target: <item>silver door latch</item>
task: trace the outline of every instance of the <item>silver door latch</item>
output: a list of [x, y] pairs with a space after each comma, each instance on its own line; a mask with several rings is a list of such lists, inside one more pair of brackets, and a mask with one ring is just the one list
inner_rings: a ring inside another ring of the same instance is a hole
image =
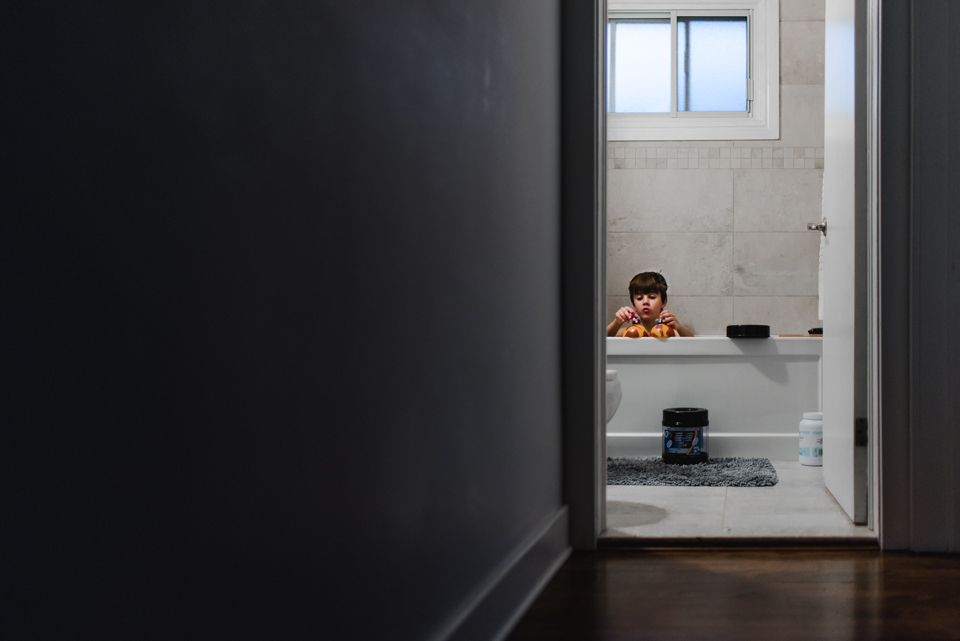
[[807, 223], [807, 230], [816, 231], [820, 231], [825, 237], [827, 230], [827, 220], [824, 216], [821, 223]]

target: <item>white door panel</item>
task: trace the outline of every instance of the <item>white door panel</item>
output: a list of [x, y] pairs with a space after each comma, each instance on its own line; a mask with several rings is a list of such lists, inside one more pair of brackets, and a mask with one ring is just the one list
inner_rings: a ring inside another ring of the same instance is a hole
[[856, 501], [858, 484], [855, 478], [854, 399], [855, 395], [856, 261], [856, 144], [855, 109], [856, 89], [855, 0], [827, 0], [825, 34], [825, 90], [823, 215], [827, 225], [824, 252], [823, 297], [823, 428], [824, 432], [823, 471], [826, 486], [849, 516], [854, 520], [858, 512]]

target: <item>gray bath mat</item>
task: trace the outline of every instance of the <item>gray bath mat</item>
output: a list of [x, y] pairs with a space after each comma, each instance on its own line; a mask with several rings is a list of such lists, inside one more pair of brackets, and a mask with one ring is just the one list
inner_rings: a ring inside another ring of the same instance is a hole
[[704, 486], [749, 487], [771, 486], [778, 483], [778, 478], [775, 470], [769, 459], [736, 457], [728, 458], [714, 458], [702, 463], [687, 465], [665, 464], [658, 455], [648, 457], [620, 457], [607, 459], [607, 485], [685, 486]]

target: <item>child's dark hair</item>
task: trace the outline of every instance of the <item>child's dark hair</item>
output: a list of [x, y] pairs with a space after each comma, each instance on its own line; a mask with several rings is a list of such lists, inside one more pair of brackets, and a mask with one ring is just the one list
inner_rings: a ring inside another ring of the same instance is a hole
[[632, 305], [635, 296], [644, 294], [657, 293], [664, 303], [667, 299], [667, 290], [668, 286], [666, 280], [660, 273], [654, 272], [643, 272], [634, 276], [630, 282], [628, 287], [631, 303]]

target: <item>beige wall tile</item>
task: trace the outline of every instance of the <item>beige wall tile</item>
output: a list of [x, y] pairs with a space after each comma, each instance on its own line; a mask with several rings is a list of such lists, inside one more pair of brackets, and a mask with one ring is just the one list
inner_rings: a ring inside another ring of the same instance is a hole
[[658, 170], [614, 172], [608, 175], [608, 204], [607, 211], [609, 231], [731, 231], [733, 227], [733, 178], [730, 171], [674, 171]]
[[795, 21], [825, 20], [825, 0], [780, 0], [780, 22]]
[[768, 147], [778, 148], [795, 147], [823, 147], [823, 122], [824, 118], [823, 85], [784, 85], [780, 88], [781, 112], [780, 131], [782, 137], [778, 140], [743, 140], [733, 141], [735, 149], [740, 148], [744, 159], [751, 157], [749, 149]]
[[805, 147], [822, 147], [824, 143], [824, 87], [820, 85], [782, 85], [781, 90], [781, 135], [780, 146]]
[[785, 22], [781, 24], [780, 52], [780, 72], [782, 85], [824, 85], [824, 21], [807, 21], [805, 22]]
[[626, 282], [623, 286], [624, 293], [621, 295], [607, 295], [607, 306], [605, 320], [605, 324], [608, 324], [614, 320], [616, 311], [625, 306], [629, 306], [629, 298], [626, 292]]
[[817, 296], [819, 257], [819, 235], [803, 231], [794, 233], [763, 232], [737, 233], [734, 250], [734, 287], [736, 296]]
[[710, 296], [668, 296], [667, 308], [674, 313], [680, 322], [697, 335], [725, 335], [727, 325], [733, 324], [733, 314], [734, 298], [729, 296], [718, 297]]
[[776, 333], [800, 333], [816, 325], [817, 235], [803, 232], [806, 223], [820, 218], [822, 175], [813, 152], [823, 147], [823, 53], [825, 0], [781, 0], [781, 140], [771, 141], [630, 141], [611, 144], [611, 166], [627, 168], [631, 153], [616, 148], [636, 149], [636, 163], [626, 170], [608, 173], [608, 321], [618, 307], [629, 304], [625, 287], [636, 272], [647, 270], [662, 271], [670, 283], [670, 309], [698, 334], [724, 334], [726, 325], [735, 322], [764, 322]]
[[806, 334], [809, 329], [822, 326], [822, 322], [818, 320], [818, 296], [786, 297], [769, 296], [751, 297], [738, 297], [733, 298], [734, 316], [734, 324], [765, 324], [770, 326], [772, 334]]
[[693, 295], [716, 296], [728, 296], [733, 294], [733, 233], [620, 233], [608, 233], [608, 261], [607, 268], [608, 294], [616, 295], [624, 293], [631, 278], [637, 273], [644, 271], [660, 271], [667, 280], [670, 295], [685, 296]]
[[806, 223], [819, 221], [821, 217], [822, 189], [822, 170], [805, 170], [784, 172], [735, 170], [734, 175], [734, 228], [736, 232], [748, 231], [766, 231], [791, 232], [805, 230]]

